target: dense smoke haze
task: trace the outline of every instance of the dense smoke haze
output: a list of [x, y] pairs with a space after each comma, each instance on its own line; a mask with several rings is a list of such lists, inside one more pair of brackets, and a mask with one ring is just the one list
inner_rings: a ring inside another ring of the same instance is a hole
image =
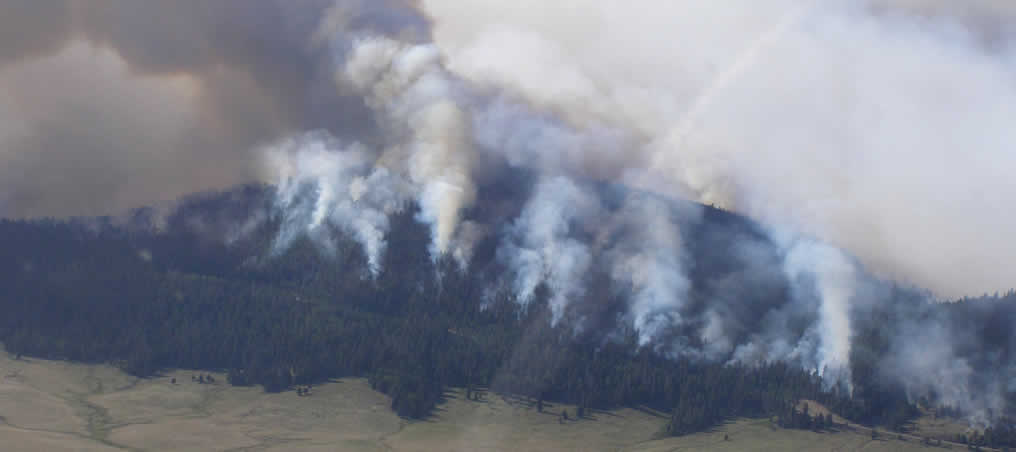
[[[1008, 289], [1016, 279], [1016, 243], [1005, 234], [1016, 229], [1016, 184], [1008, 173], [1016, 166], [1016, 10], [1004, 1], [889, 0], [645, 1], [636, 6], [610, 1], [389, 0], [172, 2], [14, 2], [0, 9], [0, 217], [101, 214], [247, 181], [277, 184], [282, 229], [274, 247], [281, 252], [298, 237], [311, 236], [327, 253], [333, 229], [347, 233], [362, 246], [373, 276], [381, 272], [391, 214], [417, 206], [416, 220], [429, 228], [432, 257], [450, 256], [467, 269], [479, 242], [493, 238], [504, 284], [524, 303], [545, 282], [556, 322], [566, 319], [579, 330], [595, 326], [588, 305], [598, 287], [623, 296], [626, 308], [615, 324], [637, 329], [640, 343], [676, 356], [727, 362], [792, 361], [849, 386], [857, 319], [885, 310], [906, 321], [898, 331], [886, 332], [891, 356], [876, 371], [905, 380], [914, 398], [930, 392], [982, 420], [1003, 409], [1002, 394], [1016, 389], [1013, 362], [970, 353], [972, 339], [945, 320], [891, 306], [891, 279], [947, 298]], [[702, 224], [703, 207], [675, 199], [711, 204], [767, 225], [749, 233], [718, 235], [717, 244], [689, 243], [690, 231]], [[716, 245], [735, 257], [740, 270], [696, 288], [705, 264], [691, 260], [689, 248]], [[777, 304], [751, 306], [750, 287], [784, 293]], [[497, 194], [507, 178], [515, 191]]]
[[[434, 34], [453, 71], [480, 85], [496, 86], [566, 120], [577, 129], [612, 127], [625, 131], [640, 145], [623, 147], [625, 157], [606, 167], [631, 170], [627, 182], [729, 208], [768, 222], [790, 224], [847, 249], [876, 270], [949, 296], [1007, 289], [1015, 275], [994, 264], [1016, 254], [1016, 248], [1002, 237], [1016, 225], [1004, 207], [1016, 198], [1016, 188], [1004, 172], [1014, 166], [1012, 119], [1015, 115], [1013, 8], [1008, 2], [888, 1], [866, 2], [807, 2], [801, 1], [651, 2], [636, 8], [614, 2], [557, 2], [552, 7], [537, 2], [453, 1], [432, 0], [424, 5], [435, 21]], [[614, 157], [585, 151], [577, 164], [596, 167], [587, 161]]]
[[[115, 213], [141, 204], [172, 200], [182, 194], [270, 177], [251, 149], [260, 143], [310, 128], [323, 128], [339, 135], [371, 127], [362, 99], [338, 92], [332, 83], [332, 69], [321, 46], [314, 44], [313, 35], [327, 2], [300, 1], [299, 5], [273, 1], [181, 2], [87, 1], [13, 1], [0, 5], [0, 87], [0, 214], [8, 216], [53, 216]], [[366, 25], [373, 29], [384, 26], [379, 20]], [[402, 29], [409, 22], [390, 25]]]

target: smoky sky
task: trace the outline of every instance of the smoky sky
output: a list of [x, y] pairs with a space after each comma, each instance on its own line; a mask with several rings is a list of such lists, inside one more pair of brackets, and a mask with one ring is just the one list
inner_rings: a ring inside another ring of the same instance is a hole
[[[950, 296], [1006, 289], [1016, 278], [1016, 269], [1000, 264], [1016, 254], [1016, 243], [1005, 237], [1016, 225], [1010, 206], [1016, 193], [1006, 169], [1016, 167], [1014, 7], [1007, 1], [892, 0], [830, 1], [787, 0], [699, 2], [649, 1], [636, 6], [609, 1], [509, 2], [478, 0], [400, 0], [54, 1], [12, 0], [0, 7], [0, 215], [18, 217], [107, 214], [197, 191], [274, 178], [278, 171], [260, 150], [305, 131], [321, 130], [395, 159], [417, 155], [416, 181], [429, 181], [423, 201], [430, 204], [440, 249], [455, 241], [456, 209], [483, 201], [472, 199], [472, 186], [484, 168], [469, 147], [496, 148], [510, 160], [539, 168], [620, 182], [720, 206], [769, 223], [782, 223], [832, 242], [882, 274]], [[412, 65], [426, 58], [426, 68], [390, 68], [384, 76], [371, 62], [387, 52]], [[450, 98], [470, 98], [461, 109], [428, 99], [435, 79]], [[353, 36], [381, 36], [391, 39], [357, 55]], [[398, 134], [425, 139], [429, 152], [412, 152]], [[362, 74], [350, 73], [349, 61], [366, 62]], [[425, 50], [400, 48], [405, 43], [428, 45]]]
[[[453, 72], [475, 83], [508, 91], [586, 131], [611, 127], [628, 132], [634, 138], [614, 167], [625, 183], [721, 206], [772, 224], [786, 224], [823, 238], [846, 250], [883, 275], [929, 288], [945, 298], [1007, 289], [1016, 275], [1004, 262], [1016, 255], [1016, 243], [1006, 237], [1016, 225], [1016, 218], [1006, 206], [1016, 201], [1016, 186], [1005, 172], [1016, 166], [1016, 135], [1012, 126], [1016, 113], [1016, 7], [1009, 1], [891, 0], [844, 1], [758, 0], [640, 2], [638, 7], [611, 1], [522, 2], [427, 0], [421, 3], [434, 20], [433, 35]], [[587, 163], [604, 158], [587, 151], [580, 158]]]
[[[107, 214], [146, 203], [166, 201], [186, 193], [262, 179], [262, 171], [251, 151], [257, 145], [294, 131], [321, 128], [340, 135], [367, 135], [372, 124], [359, 98], [346, 96], [334, 89], [329, 49], [311, 39], [332, 2], [312, 0], [290, 2], [269, 0], [208, 2], [198, 1], [45, 1], [17, 0], [0, 4], [0, 119], [0, 213], [9, 216], [44, 216]], [[364, 7], [347, 27], [368, 26], [379, 32], [421, 25], [418, 17], [386, 15], [387, 21], [371, 20], [372, 9]], [[378, 9], [390, 2], [373, 2]]]

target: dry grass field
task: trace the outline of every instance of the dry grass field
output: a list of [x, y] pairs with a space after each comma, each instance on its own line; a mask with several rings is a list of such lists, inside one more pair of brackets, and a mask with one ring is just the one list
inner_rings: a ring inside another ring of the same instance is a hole
[[[489, 393], [480, 401], [468, 400], [461, 391], [447, 391], [447, 400], [431, 418], [417, 422], [400, 419], [388, 409], [389, 399], [371, 390], [364, 379], [344, 379], [313, 387], [310, 396], [301, 397], [292, 391], [270, 395], [257, 388], [242, 388], [227, 386], [224, 375], [207, 372], [180, 370], [152, 379], [135, 379], [109, 366], [85, 365], [35, 359], [16, 360], [0, 351], [0, 451], [209, 451], [213, 450], [256, 451], [452, 451], [463, 450], [500, 451], [599, 450], [654, 451], [728, 450], [733, 451], [902, 451], [923, 449], [920, 441], [912, 439], [901, 441], [887, 435], [873, 441], [865, 430], [824, 433], [785, 430], [773, 427], [768, 420], [744, 419], [721, 426], [711, 431], [678, 438], [654, 439], [667, 420], [660, 413], [630, 408], [608, 412], [594, 411], [574, 420], [575, 407], [548, 403], [541, 414], [530, 401], [503, 398]], [[215, 383], [199, 383], [191, 380], [196, 375], [214, 375]], [[558, 413], [567, 409], [573, 419], [563, 422]]]
[[798, 430], [788, 430], [775, 427], [767, 420], [750, 420], [747, 419], [729, 423], [713, 431], [643, 443], [624, 450], [646, 452], [685, 451], [859, 451], [873, 452], [880, 451], [896, 451], [945, 450], [949, 447], [955, 450], [960, 450], [959, 446], [936, 447], [923, 445], [919, 440], [897, 440], [894, 435], [882, 434], [879, 439], [873, 440], [862, 431], [841, 431], [833, 433], [820, 433]]

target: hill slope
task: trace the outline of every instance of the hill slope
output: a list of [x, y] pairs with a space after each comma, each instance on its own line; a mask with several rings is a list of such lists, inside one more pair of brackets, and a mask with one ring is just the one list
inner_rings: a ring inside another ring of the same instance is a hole
[[[608, 286], [610, 269], [593, 266], [582, 300], [561, 313], [552, 310], [554, 292], [548, 282], [538, 285], [531, 299], [520, 300], [501, 278], [506, 268], [495, 236], [478, 241], [468, 268], [463, 268], [451, 257], [431, 258], [428, 233], [411, 206], [392, 215], [380, 272], [372, 275], [361, 246], [343, 230], [327, 231], [325, 247], [319, 237], [299, 235], [280, 248], [284, 220], [274, 212], [271, 187], [244, 187], [229, 192], [199, 195], [185, 200], [163, 218], [146, 208], [127, 218], [0, 222], [0, 282], [8, 289], [0, 298], [0, 338], [12, 353], [99, 363], [114, 363], [133, 375], [152, 375], [165, 368], [222, 368], [231, 384], [261, 384], [271, 392], [337, 377], [367, 377], [371, 387], [392, 396], [391, 406], [401, 415], [423, 418], [441, 401], [446, 387], [488, 387], [496, 392], [597, 409], [644, 405], [668, 414], [667, 432], [679, 435], [701, 430], [738, 416], [779, 415], [786, 425], [798, 424], [793, 408], [801, 397], [820, 401], [849, 419], [900, 428], [917, 414], [901, 380], [882, 371], [895, 356], [892, 332], [920, 318], [940, 319], [947, 326], [969, 332], [966, 343], [958, 344], [977, 379], [996, 362], [1008, 362], [1014, 335], [1006, 326], [1016, 311], [1013, 297], [945, 305], [930, 303], [920, 294], [869, 279], [867, 289], [882, 300], [854, 313], [857, 334], [852, 347], [850, 377], [832, 386], [801, 361], [785, 360], [759, 365], [735, 361], [735, 348], [720, 348], [697, 333], [723, 306], [724, 339], [749, 344], [771, 329], [774, 319], [780, 319], [780, 335], [806, 342], [817, 315], [797, 285], [781, 268], [785, 253], [760, 226], [743, 218], [703, 206], [673, 204], [674, 211], [701, 209], [679, 232], [687, 250], [689, 294], [680, 314], [684, 317], [647, 344], [626, 317], [634, 290]], [[506, 205], [469, 214], [491, 224], [496, 216], [514, 217], [518, 206]], [[628, 194], [603, 185], [605, 205]], [[610, 243], [614, 237], [599, 237], [594, 243]]]

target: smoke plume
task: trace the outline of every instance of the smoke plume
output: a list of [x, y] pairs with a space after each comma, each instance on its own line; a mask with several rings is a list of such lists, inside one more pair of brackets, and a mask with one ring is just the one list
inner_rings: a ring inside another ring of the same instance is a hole
[[[478, 84], [498, 86], [582, 129], [598, 124], [614, 125], [645, 145], [628, 147], [622, 165], [636, 170], [627, 182], [733, 209], [767, 222], [789, 224], [849, 250], [873, 270], [951, 296], [1007, 289], [1016, 274], [996, 264], [1016, 254], [1004, 236], [1016, 223], [1003, 206], [1016, 198], [1016, 188], [1002, 172], [1015, 164], [1011, 149], [1016, 139], [1007, 124], [1014, 115], [1012, 5], [1001, 1], [958, 2], [906, 0], [812, 2], [795, 0], [700, 2], [653, 1], [635, 8], [615, 2], [518, 2], [429, 0], [423, 6], [434, 19], [434, 37], [455, 73]], [[602, 156], [591, 152], [575, 156], [589, 166]], [[646, 183], [644, 168], [657, 177]]]
[[[889, 315], [904, 326], [884, 337], [888, 354], [876, 371], [906, 381], [914, 398], [929, 393], [968, 412], [993, 413], [1014, 382], [1003, 372], [986, 372], [989, 363], [1011, 370], [1014, 363], [977, 351], [980, 340], [926, 308], [892, 304], [897, 297], [879, 277], [931, 289], [939, 298], [1006, 289], [1016, 278], [1016, 267], [1001, 265], [1016, 253], [1007, 233], [1016, 228], [1016, 187], [1007, 171], [1016, 167], [1016, 35], [1016, 9], [1004, 1], [884, 0], [758, 0], [692, 1], [649, 0], [636, 6], [605, 0], [555, 2], [474, 0], [142, 1], [12, 1], [0, 9], [0, 216], [31, 216], [105, 213], [254, 179], [275, 183], [281, 230], [273, 248], [280, 253], [302, 235], [335, 253], [334, 234], [348, 234], [363, 248], [372, 278], [381, 272], [392, 214], [416, 207], [417, 221], [429, 227], [431, 257], [453, 256], [465, 270], [479, 241], [494, 237], [500, 279], [527, 303], [546, 285], [555, 322], [566, 318], [580, 326], [604, 323], [596, 299], [623, 299], [624, 312], [609, 321], [637, 331], [640, 343], [676, 356], [724, 362], [792, 361], [849, 386], [867, 319]], [[752, 228], [680, 199], [718, 206], [768, 226]]]
[[[661, 330], [682, 325], [681, 312], [686, 303], [690, 286], [685, 269], [685, 257], [678, 224], [672, 217], [671, 207], [658, 199], [630, 196], [616, 214], [624, 230], [616, 232], [622, 239], [606, 253], [612, 263], [611, 276], [617, 284], [630, 289], [633, 295], [630, 308], [632, 325], [640, 332], [640, 344], [645, 345], [657, 338]], [[718, 331], [709, 331], [707, 326], [705, 342], [714, 344], [722, 340]], [[685, 220], [694, 219], [698, 213], [693, 210], [681, 212]]]
[[595, 218], [600, 210], [598, 199], [589, 195], [580, 187], [568, 179], [561, 177], [555, 177], [538, 184], [518, 219], [512, 226], [508, 243], [498, 252], [514, 271], [514, 286], [520, 299], [527, 301], [532, 297], [538, 284], [546, 279], [554, 296], [550, 302], [555, 322], [561, 317], [569, 301], [580, 299], [585, 291], [586, 276], [591, 265], [592, 255], [587, 240], [577, 239], [577, 229], [583, 228], [583, 220], [589, 221]]
[[365, 38], [355, 42], [343, 75], [360, 92], [364, 94], [368, 104], [382, 120], [381, 128], [389, 139], [400, 138], [383, 151], [382, 164], [405, 167], [401, 169], [420, 190], [418, 201], [421, 208], [421, 219], [432, 226], [434, 253], [446, 253], [459, 223], [460, 210], [470, 204], [476, 194], [471, 178], [472, 154], [469, 149], [467, 117], [455, 102], [455, 82], [441, 65], [437, 49], [429, 45], [406, 45], [390, 39]]

